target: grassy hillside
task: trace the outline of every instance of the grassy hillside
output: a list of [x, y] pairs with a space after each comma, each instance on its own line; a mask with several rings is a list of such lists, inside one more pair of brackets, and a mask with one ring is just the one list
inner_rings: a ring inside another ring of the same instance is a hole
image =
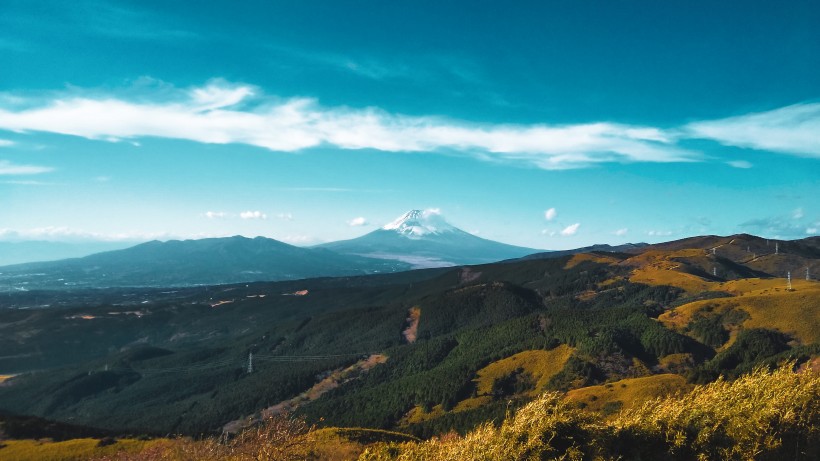
[[547, 393], [508, 417], [497, 427], [488, 423], [462, 436], [451, 435], [422, 442], [384, 444], [369, 448], [359, 459], [366, 460], [431, 460], [610, 459], [651, 459], [684, 460], [696, 459], [737, 460], [816, 459], [820, 454], [820, 376], [812, 372], [793, 373], [789, 365], [771, 373], [759, 371], [733, 382], [720, 381], [696, 388], [686, 394], [654, 400], [640, 407], [618, 413], [612, 420], [604, 420], [573, 408], [558, 393]]
[[621, 409], [632, 409], [640, 406], [653, 399], [684, 392], [690, 389], [684, 377], [676, 374], [658, 374], [650, 376], [620, 380], [602, 385], [590, 386], [569, 391], [566, 396], [568, 400], [577, 403], [579, 408], [608, 415], [616, 413]]

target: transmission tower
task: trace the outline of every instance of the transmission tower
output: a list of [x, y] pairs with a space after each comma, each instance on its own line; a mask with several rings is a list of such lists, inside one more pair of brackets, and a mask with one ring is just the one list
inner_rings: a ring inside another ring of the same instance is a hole
[[253, 353], [251, 352], [249, 352], [248, 358], [247, 373], [249, 374], [253, 373]]
[[792, 289], [791, 279], [791, 275], [790, 270], [787, 274], [788, 290], [791, 291]]

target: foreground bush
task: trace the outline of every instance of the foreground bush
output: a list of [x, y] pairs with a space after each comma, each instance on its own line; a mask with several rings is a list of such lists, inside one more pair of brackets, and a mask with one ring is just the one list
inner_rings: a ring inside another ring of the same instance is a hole
[[637, 409], [622, 412], [613, 420], [606, 421], [572, 407], [557, 393], [547, 393], [524, 407], [513, 416], [508, 416], [498, 429], [488, 423], [463, 436], [451, 435], [419, 443], [381, 444], [368, 448], [359, 459], [366, 461], [389, 460], [637, 460], [658, 459], [681, 460], [811, 460], [820, 459], [820, 375], [812, 371], [792, 372], [793, 362], [771, 372], [761, 369], [730, 383], [723, 380], [697, 387], [685, 395], [654, 400]]
[[188, 439], [171, 440], [154, 446], [139, 453], [130, 453], [122, 452], [115, 455], [99, 458], [99, 461], [229, 461], [300, 460], [307, 458], [313, 444], [313, 428], [308, 426], [303, 419], [284, 416], [275, 416], [267, 419], [260, 424], [250, 428], [231, 438], [210, 438], [199, 441]]

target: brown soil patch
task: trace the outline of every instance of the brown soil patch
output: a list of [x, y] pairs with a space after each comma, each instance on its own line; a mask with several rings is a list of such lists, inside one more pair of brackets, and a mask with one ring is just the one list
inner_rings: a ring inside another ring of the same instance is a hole
[[417, 338], [418, 327], [421, 311], [419, 307], [411, 307], [408, 312], [408, 316], [406, 320], [406, 327], [403, 331], [402, 334], [407, 342], [408, 343], [414, 343]]

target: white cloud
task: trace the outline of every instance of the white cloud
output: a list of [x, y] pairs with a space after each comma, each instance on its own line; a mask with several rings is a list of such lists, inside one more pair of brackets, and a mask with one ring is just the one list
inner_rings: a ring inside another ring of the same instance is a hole
[[818, 228], [814, 227], [810, 228], [807, 228], [806, 230], [806, 234], [809, 235], [813, 235], [818, 233]]
[[209, 219], [223, 219], [227, 217], [227, 213], [219, 211], [217, 212], [212, 211], [208, 211], [204, 213], [204, 216], [208, 218]]
[[106, 233], [94, 232], [62, 226], [47, 226], [38, 228], [20, 229], [0, 228], [0, 240], [9, 240], [13, 241], [28, 240], [71, 241], [86, 241], [90, 240], [99, 241], [144, 241], [157, 239], [161, 240], [191, 238], [223, 237], [227, 235], [200, 233], [183, 235], [166, 232], [132, 232]]
[[255, 93], [250, 86], [232, 86], [223, 82], [219, 82], [215, 81], [203, 88], [195, 88], [190, 91], [191, 99], [195, 106], [201, 111], [205, 111], [234, 106]]
[[753, 164], [747, 161], [743, 160], [737, 160], [735, 161], [731, 161], [725, 162], [729, 165], [735, 168], [744, 169], [748, 169], [753, 167]]
[[58, 185], [58, 183], [38, 181], [36, 180], [4, 180], [0, 182], [0, 183], [5, 184], [15, 185], [36, 186], [49, 186]]
[[296, 234], [298, 235], [290, 235], [280, 238], [279, 240], [295, 245], [304, 244], [309, 244], [315, 242], [316, 240], [313, 236], [304, 235]]
[[673, 233], [675, 232], [671, 231], [652, 230], [648, 231], [647, 230], [647, 235], [652, 236], [668, 236], [673, 235]]
[[279, 219], [287, 221], [291, 221], [293, 220], [293, 216], [292, 213], [288, 212], [289, 213], [280, 213], [275, 216]]
[[2, 139], [0, 139], [0, 147], [6, 147], [11, 146], [15, 144], [13, 141]]
[[44, 102], [33, 98], [21, 106], [0, 104], [0, 128], [19, 132], [42, 131], [102, 140], [119, 140], [146, 137], [160, 137], [216, 144], [241, 143], [278, 151], [296, 151], [321, 145], [334, 146], [343, 149], [372, 149], [391, 152], [459, 151], [483, 160], [523, 163], [546, 169], [568, 169], [609, 162], [679, 162], [700, 160], [700, 154], [675, 146], [673, 138], [658, 128], [603, 122], [569, 125], [547, 125], [478, 124], [432, 116], [408, 116], [392, 114], [376, 108], [355, 109], [322, 107], [313, 99], [299, 98], [284, 100], [263, 96], [251, 86], [214, 81], [202, 87], [185, 90], [163, 89], [146, 94], [135, 100], [111, 94], [92, 94], [75, 91]]
[[614, 235], [619, 236], [625, 236], [628, 232], [628, 228], [623, 228], [616, 230], [614, 233]]
[[711, 139], [726, 145], [770, 151], [800, 156], [820, 158], [820, 103], [807, 103], [788, 106], [764, 112], [754, 113], [710, 121], [694, 122], [683, 128], [690, 137]]
[[50, 167], [31, 165], [27, 165], [15, 164], [5, 160], [0, 160], [0, 175], [29, 175], [47, 173], [55, 170]]
[[549, 209], [545, 211], [544, 215], [546, 220], [549, 221], [553, 220], [557, 215], [557, 212], [555, 208], [549, 208]]
[[367, 220], [363, 217], [357, 217], [347, 221], [348, 225], [352, 227], [363, 226], [368, 224]]
[[263, 219], [261, 220], [267, 219], [267, 215], [263, 212], [256, 210], [258, 211], [244, 211], [239, 214], [241, 219], [249, 220], [254, 219], [254, 220]]
[[563, 229], [560, 233], [563, 236], [571, 236], [576, 234], [580, 226], [580, 223], [575, 223], [571, 225], [570, 225]]
[[789, 215], [781, 215], [749, 220], [738, 225], [749, 233], [761, 236], [771, 237], [794, 238], [801, 238], [805, 233], [807, 227], [816, 227], [816, 225], [810, 223], [806, 224], [801, 221], [803, 217], [803, 210], [798, 208]]

